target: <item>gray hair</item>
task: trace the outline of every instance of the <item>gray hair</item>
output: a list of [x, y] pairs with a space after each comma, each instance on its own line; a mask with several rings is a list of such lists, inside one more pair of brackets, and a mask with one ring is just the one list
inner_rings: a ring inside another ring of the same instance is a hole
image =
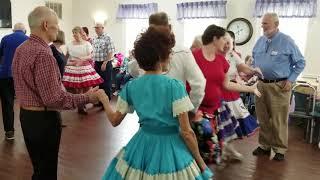
[[49, 8], [44, 6], [37, 6], [28, 16], [28, 21], [30, 29], [33, 29], [38, 27], [42, 25], [40, 24], [51, 16], [57, 16], [55, 12]]
[[25, 31], [25, 27], [24, 24], [19, 22], [20, 23], [16, 23], [14, 26], [13, 31], [18, 31], [16, 30]]
[[277, 14], [277, 13], [272, 12], [268, 12], [263, 15], [266, 16], [267, 16], [272, 18], [274, 22], [278, 27], [279, 23], [279, 18]]

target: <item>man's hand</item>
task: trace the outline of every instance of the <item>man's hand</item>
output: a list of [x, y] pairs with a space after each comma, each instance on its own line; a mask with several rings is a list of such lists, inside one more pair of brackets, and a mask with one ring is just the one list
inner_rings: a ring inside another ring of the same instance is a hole
[[96, 103], [99, 102], [98, 96], [98, 92], [101, 91], [98, 86], [96, 87], [91, 89], [87, 92], [84, 94], [88, 95], [90, 100], [88, 100], [92, 103]]
[[292, 87], [292, 82], [288, 81], [290, 80], [286, 80], [282, 82], [282, 90], [285, 91], [290, 91]]

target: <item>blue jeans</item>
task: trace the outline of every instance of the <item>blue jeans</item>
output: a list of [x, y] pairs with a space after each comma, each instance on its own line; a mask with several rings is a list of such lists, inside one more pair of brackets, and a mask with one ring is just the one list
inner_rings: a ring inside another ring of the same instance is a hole
[[104, 62], [97, 62], [96, 60], [95, 65], [95, 69], [98, 74], [102, 77], [104, 81], [102, 85], [101, 83], [99, 86], [102, 90], [103, 88], [105, 92], [109, 98], [110, 100], [112, 96], [112, 63], [113, 62], [109, 61], [106, 66], [106, 70], [105, 71], [101, 71], [101, 67], [103, 63]]

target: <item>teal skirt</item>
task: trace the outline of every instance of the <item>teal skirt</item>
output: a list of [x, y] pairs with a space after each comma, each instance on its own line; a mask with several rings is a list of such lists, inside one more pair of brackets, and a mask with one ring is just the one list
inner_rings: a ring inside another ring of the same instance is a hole
[[150, 180], [164, 180], [162, 179], [171, 180], [200, 180], [211, 179], [213, 175], [211, 171], [208, 169], [202, 173], [201, 172], [191, 153], [185, 144], [179, 133], [179, 127], [150, 127], [142, 126], [125, 147], [123, 147], [117, 155], [111, 162], [102, 179], [105, 180]]

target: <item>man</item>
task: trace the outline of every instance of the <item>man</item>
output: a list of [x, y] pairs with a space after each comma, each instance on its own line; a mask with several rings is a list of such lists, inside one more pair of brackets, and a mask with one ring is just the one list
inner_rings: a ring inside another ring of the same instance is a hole
[[253, 49], [254, 66], [259, 67], [262, 71], [264, 78], [259, 80], [258, 88], [262, 95], [260, 98], [256, 98], [256, 112], [260, 125], [259, 142], [260, 146], [253, 151], [253, 155], [270, 155], [271, 149], [276, 153], [272, 160], [280, 161], [284, 160], [284, 155], [288, 147], [288, 114], [292, 83], [294, 83], [299, 75], [303, 70], [305, 66], [305, 60], [294, 41], [288, 36], [278, 31], [279, 21], [277, 14], [273, 13], [266, 13], [262, 19], [262, 25], [264, 36], [260, 37], [256, 43]]
[[28, 20], [31, 31], [30, 38], [18, 47], [15, 54], [12, 67], [13, 73], [14, 83], [17, 99], [20, 105], [20, 120], [25, 143], [31, 159], [34, 170], [32, 180], [57, 180], [57, 174], [58, 154], [61, 135], [61, 119], [60, 114], [57, 109], [74, 109], [81, 105], [91, 102], [96, 104], [97, 100], [97, 90], [92, 90], [85, 94], [72, 94], [64, 91], [61, 81], [60, 73], [56, 61], [48, 44], [56, 40], [59, 28], [57, 15], [47, 7], [41, 6], [36, 8], [28, 15]]
[[[203, 98], [205, 94], [205, 85], [206, 81], [191, 52], [189, 49], [185, 49], [175, 46], [173, 49], [172, 58], [169, 65], [167, 75], [178, 80], [180, 80], [185, 83], [188, 82], [191, 88], [190, 93], [190, 98], [195, 108], [194, 108], [193, 112], [196, 112], [201, 103]], [[164, 26], [168, 27], [171, 31], [171, 26], [169, 22], [167, 14], [165, 12], [153, 13], [149, 18], [149, 25]]]
[[13, 111], [14, 103], [14, 87], [11, 68], [14, 54], [17, 47], [29, 38], [25, 34], [26, 30], [24, 24], [18, 23], [14, 25], [13, 33], [4, 37], [1, 41], [0, 46], [0, 57], [3, 61], [1, 62], [0, 71], [0, 95], [2, 108], [3, 120], [5, 135], [6, 140], [14, 140], [14, 109]]
[[[112, 63], [113, 55], [115, 51], [115, 48], [113, 42], [111, 38], [108, 34], [104, 33], [104, 25], [101, 23], [96, 23], [95, 26], [95, 31], [97, 35], [97, 37], [92, 40], [92, 44], [94, 48], [94, 55], [93, 55], [95, 63], [95, 69], [98, 74], [104, 79], [104, 83], [100, 85], [100, 88], [103, 88], [110, 100], [112, 96], [112, 69], [113, 71]], [[103, 105], [100, 102], [99, 105]]]

